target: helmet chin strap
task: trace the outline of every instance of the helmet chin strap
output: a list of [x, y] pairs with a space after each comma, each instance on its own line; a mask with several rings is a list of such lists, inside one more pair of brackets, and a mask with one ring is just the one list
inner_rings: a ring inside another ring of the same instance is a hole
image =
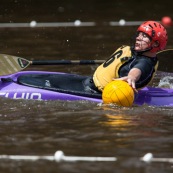
[[132, 46], [132, 50], [135, 52], [136, 52], [137, 55], [142, 55], [144, 53], [153, 49], [153, 47], [150, 47], [144, 50], [138, 51], [134, 49], [135, 47], [136, 46]]

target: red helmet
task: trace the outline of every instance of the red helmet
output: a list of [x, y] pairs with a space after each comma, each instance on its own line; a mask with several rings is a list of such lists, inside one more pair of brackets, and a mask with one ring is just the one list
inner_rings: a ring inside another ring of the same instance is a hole
[[151, 39], [151, 44], [157, 41], [159, 44], [159, 46], [158, 47], [154, 47], [149, 51], [153, 52], [157, 52], [164, 49], [166, 47], [167, 41], [168, 38], [166, 29], [159, 23], [155, 21], [147, 21], [143, 23], [142, 23], [137, 30], [139, 32], [143, 32], [148, 35]]

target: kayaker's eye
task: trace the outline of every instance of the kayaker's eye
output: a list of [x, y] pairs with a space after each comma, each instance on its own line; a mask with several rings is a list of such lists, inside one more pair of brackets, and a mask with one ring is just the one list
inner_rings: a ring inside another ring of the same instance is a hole
[[142, 33], [142, 36], [145, 38], [147, 38], [147, 35], [144, 33]]
[[152, 40], [147, 34], [143, 33], [142, 32], [142, 36], [145, 38], [147, 38], [151, 41]]
[[142, 36], [144, 38], [148, 38], [148, 35], [142, 32], [140, 32], [139, 36]]
[[137, 35], [137, 37], [141, 37], [150, 39], [150, 38], [146, 33], [142, 32], [138, 32]]

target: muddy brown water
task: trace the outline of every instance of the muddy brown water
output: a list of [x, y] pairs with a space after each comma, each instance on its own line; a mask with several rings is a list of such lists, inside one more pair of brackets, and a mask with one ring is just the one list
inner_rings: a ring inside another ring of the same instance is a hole
[[[173, 158], [173, 109], [172, 107], [134, 106], [130, 108], [125, 108], [114, 106], [106, 106], [84, 101], [78, 102], [18, 100], [13, 100], [0, 98], [0, 155], [4, 154], [11, 155], [52, 155], [58, 150], [62, 150], [67, 156], [95, 156], [116, 157], [119, 159], [114, 162], [62, 162], [58, 163], [44, 160], [30, 161], [0, 160], [0, 172], [4, 173], [43, 172], [52, 173], [57, 172], [66, 173], [74, 172], [85, 173], [91, 172], [146, 173], [171, 173], [173, 170], [173, 164], [168, 162], [164, 163], [160, 162], [147, 164], [140, 161], [140, 157], [149, 152], [153, 153], [154, 157], [163, 158]], [[34, 20], [38, 22], [73, 22], [77, 20], [88, 22], [95, 22], [96, 26], [80, 27], [0, 27], [0, 45], [1, 53], [9, 54], [26, 58], [30, 60], [39, 59], [105, 59], [111, 55], [115, 49], [123, 44], [132, 44], [132, 40], [137, 26], [110, 26], [108, 22], [123, 19], [129, 21], [160, 20], [162, 16], [168, 15], [173, 17], [171, 1], [156, 1], [141, 2], [137, 4], [135, 1], [106, 1], [102, 0], [86, 1], [73, 0], [69, 1], [44, 1], [36, 0], [24, 1], [17, 0], [13, 1], [1, 0], [0, 13], [0, 25], [3, 23], [28, 23]], [[30, 66], [26, 70], [58, 71], [87, 75], [92, 75], [97, 66], [86, 65], [82, 66], [76, 65], [73, 66], [67, 65], [61, 66]], [[169, 40], [167, 48], [172, 48], [173, 42], [173, 29], [168, 27]], [[161, 72], [155, 78], [153, 84], [158, 83], [160, 76], [165, 76], [169, 74]], [[168, 72], [173, 62], [171, 59], [162, 66], [168, 66]]]

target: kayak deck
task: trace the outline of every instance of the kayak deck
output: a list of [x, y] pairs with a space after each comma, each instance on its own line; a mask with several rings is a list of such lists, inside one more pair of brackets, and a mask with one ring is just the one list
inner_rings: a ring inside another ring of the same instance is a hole
[[98, 92], [96, 93], [91, 92], [91, 91], [86, 82], [88, 78], [87, 76], [84, 76], [72, 74], [29, 74], [25, 74], [18, 77], [17, 81], [19, 84], [31, 87], [44, 89], [47, 90], [69, 94], [70, 94], [87, 97], [97, 98], [101, 99], [101, 91], [99, 94]]

